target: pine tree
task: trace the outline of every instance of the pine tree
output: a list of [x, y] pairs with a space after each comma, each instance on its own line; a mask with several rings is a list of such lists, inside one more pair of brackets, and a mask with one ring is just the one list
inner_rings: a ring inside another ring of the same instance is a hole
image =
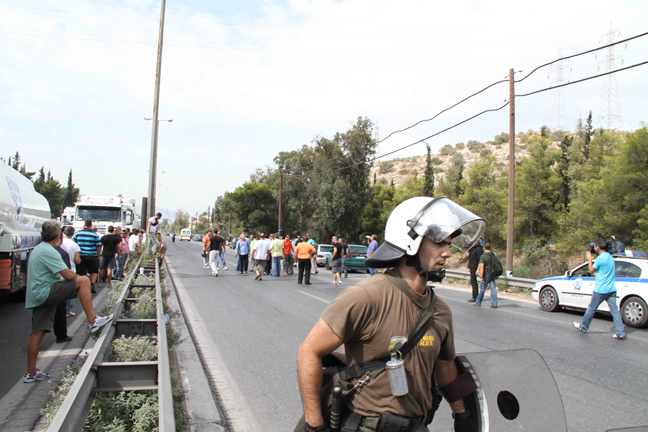
[[434, 197], [434, 173], [431, 156], [431, 150], [430, 146], [426, 143], [427, 151], [426, 161], [425, 178], [424, 186], [423, 191], [423, 195], [429, 197]]
[[67, 185], [63, 202], [63, 207], [73, 207], [78, 198], [79, 193], [79, 189], [74, 186], [72, 179], [72, 168], [69, 173]]

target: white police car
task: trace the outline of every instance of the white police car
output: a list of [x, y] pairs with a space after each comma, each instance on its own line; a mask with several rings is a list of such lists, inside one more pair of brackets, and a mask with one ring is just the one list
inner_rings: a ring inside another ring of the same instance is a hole
[[[624, 323], [628, 326], [640, 328], [648, 326], [648, 260], [641, 258], [637, 258], [622, 256], [614, 256], [617, 293], [617, 300]], [[556, 311], [563, 307], [584, 309], [588, 307], [595, 284], [595, 278], [589, 274], [589, 268], [587, 262], [564, 274], [564, 276], [548, 278], [537, 281], [532, 292], [533, 299], [537, 301], [543, 310], [551, 312]], [[599, 307], [597, 311], [609, 313], [609, 307], [605, 301]]]

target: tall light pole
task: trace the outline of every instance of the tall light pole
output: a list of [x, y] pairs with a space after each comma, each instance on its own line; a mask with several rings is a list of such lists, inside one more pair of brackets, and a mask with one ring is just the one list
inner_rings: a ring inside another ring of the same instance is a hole
[[[155, 140], [152, 147], [151, 169], [149, 177], [149, 191], [147, 209], [148, 209], [147, 214], [148, 219], [149, 218], [155, 215], [156, 196], [156, 190], [157, 172], [151, 170], [158, 168], [157, 167], [157, 159], [158, 137], [158, 128], [160, 122], [172, 122], [174, 119], [161, 119], [156, 121], [155, 132], [154, 131]], [[152, 118], [143, 118], [147, 121], [152, 121]]]
[[159, 36], [156, 78], [152, 124], [151, 154], [150, 163], [150, 169], [148, 195], [148, 212], [147, 212], [149, 219], [155, 212], [156, 177], [157, 165], [157, 152], [158, 120], [159, 98], [160, 89], [161, 67], [163, 40], [164, 21], [165, 11], [165, 0], [161, 0], [161, 10]]

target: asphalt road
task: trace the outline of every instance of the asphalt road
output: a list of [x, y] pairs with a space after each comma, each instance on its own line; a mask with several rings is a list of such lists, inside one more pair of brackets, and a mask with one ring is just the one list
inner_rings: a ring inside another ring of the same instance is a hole
[[[215, 278], [204, 268], [198, 242], [169, 243], [168, 263], [181, 292], [181, 301], [192, 324], [210, 376], [216, 381], [227, 412], [234, 419], [243, 417], [251, 424], [258, 424], [263, 431], [291, 431], [302, 413], [296, 376], [296, 356], [298, 347], [329, 302], [335, 298], [341, 289], [368, 276], [360, 273], [350, 274], [343, 287], [333, 286], [331, 273], [320, 268], [320, 273], [312, 278], [312, 286], [296, 285], [296, 276], [275, 278], [269, 277], [255, 283], [253, 273], [241, 276], [236, 272], [234, 252], [227, 248], [228, 269]], [[569, 431], [603, 431], [614, 428], [648, 425], [648, 376], [645, 372], [648, 368], [648, 334], [646, 330], [627, 329], [628, 341], [612, 340], [614, 328], [610, 318], [596, 317], [588, 334], [577, 332], [570, 323], [580, 320], [581, 312], [546, 313], [533, 303], [500, 298], [500, 308], [476, 307], [467, 302], [468, 290], [437, 286], [437, 293], [453, 307], [456, 346], [459, 353], [532, 348], [541, 354], [552, 372], [561, 395]], [[521, 406], [521, 410], [543, 410], [540, 404], [532, 406]], [[435, 422], [430, 430], [449, 430]]]

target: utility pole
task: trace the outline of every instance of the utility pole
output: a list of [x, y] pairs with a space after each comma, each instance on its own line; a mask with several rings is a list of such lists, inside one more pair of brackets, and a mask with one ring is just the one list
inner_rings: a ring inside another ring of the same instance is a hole
[[152, 131], [151, 148], [150, 169], [148, 195], [148, 215], [155, 215], [155, 209], [156, 188], [157, 160], [158, 123], [159, 100], [161, 68], [164, 22], [165, 10], [165, 0], [161, 0], [161, 9], [158, 51], [156, 75], [156, 80], [153, 111], [152, 124], [153, 129]]
[[[620, 107], [620, 103], [616, 78], [616, 74], [610, 74], [603, 77], [603, 91], [601, 96], [599, 122], [604, 124], [608, 130], [612, 129], [613, 125], [617, 119], [622, 126]], [[600, 62], [605, 67], [605, 71], [610, 72], [615, 69], [615, 61], [622, 58], [615, 54], [615, 44], [606, 48], [606, 56], [605, 60]], [[615, 34], [621, 36], [620, 30], [612, 29], [611, 22], [609, 32], [604, 35], [605, 40], [601, 39], [600, 44], [611, 44], [615, 42]]]
[[509, 72], [509, 93], [510, 103], [509, 134], [510, 138], [509, 143], [509, 171], [508, 194], [508, 209], [507, 232], [506, 270], [506, 275], [509, 276], [513, 270], [514, 225], [515, 168], [515, 102], [514, 79], [514, 70], [511, 68]]
[[279, 167], [279, 184], [278, 205], [278, 232], [282, 233], [282, 169], [283, 168]]

